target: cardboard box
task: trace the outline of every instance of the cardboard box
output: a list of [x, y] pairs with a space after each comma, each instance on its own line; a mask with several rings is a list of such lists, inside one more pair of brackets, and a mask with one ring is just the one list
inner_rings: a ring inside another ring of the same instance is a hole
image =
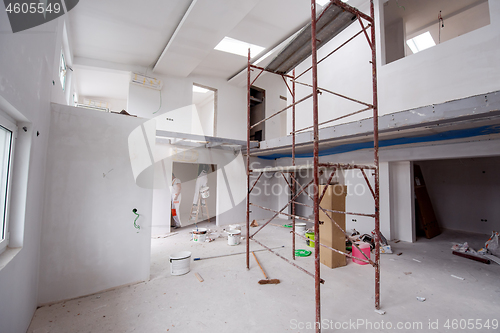
[[[320, 227], [320, 243], [344, 252], [346, 251], [346, 242], [344, 233], [332, 222], [324, 212], [320, 209], [319, 213]], [[347, 193], [347, 187], [342, 185], [329, 185], [321, 203], [321, 207], [332, 210], [341, 211], [345, 211], [345, 200]], [[333, 268], [344, 266], [346, 265], [346, 257], [329, 249], [320, 246], [320, 262], [328, 267]], [[345, 214], [328, 212], [328, 215], [345, 231]], [[326, 185], [319, 185], [319, 194], [321, 195]]]

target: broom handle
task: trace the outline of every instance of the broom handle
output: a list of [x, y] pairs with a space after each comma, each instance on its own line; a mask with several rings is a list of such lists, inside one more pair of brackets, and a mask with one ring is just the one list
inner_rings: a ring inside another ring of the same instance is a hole
[[265, 279], [269, 279], [268, 278], [265, 272], [260, 264], [260, 263], [257, 258], [253, 251], [252, 252], [252, 253], [261, 270], [264, 275]]

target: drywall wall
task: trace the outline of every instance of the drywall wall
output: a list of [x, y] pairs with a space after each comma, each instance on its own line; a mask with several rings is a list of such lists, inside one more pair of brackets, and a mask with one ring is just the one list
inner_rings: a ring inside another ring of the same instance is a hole
[[217, 102], [216, 129], [217, 136], [234, 139], [246, 140], [246, 122], [240, 120], [246, 118], [246, 88], [237, 87], [229, 84], [226, 80], [222, 79], [198, 76], [191, 76], [187, 78], [167, 77], [153, 74], [154, 77], [163, 80], [164, 84], [161, 93], [161, 97], [159, 91], [146, 88], [131, 84], [129, 87], [128, 104], [127, 111], [142, 118], [151, 119], [161, 115], [175, 120], [171, 123], [175, 131], [179, 131], [178, 128], [184, 128], [184, 124], [189, 115], [183, 111], [192, 105], [192, 87], [194, 82], [200, 85], [211, 87], [217, 90]]
[[[90, 294], [114, 287], [149, 279], [152, 196], [152, 190], [140, 188], [135, 184], [128, 151], [128, 135], [143, 123], [145, 119], [53, 104], [47, 164], [44, 218], [40, 249], [39, 300], [41, 304]], [[134, 226], [134, 207], [140, 215], [136, 223], [142, 227], [138, 230]]]
[[[282, 78], [278, 75], [274, 75], [267, 73], [263, 73], [253, 85], [265, 90], [265, 116], [266, 118], [283, 109], [283, 103], [279, 96], [287, 96], [287, 88]], [[265, 140], [276, 138], [282, 136], [281, 129], [281, 123], [283, 119], [280, 114], [266, 121], [265, 126]], [[291, 88], [291, 83], [289, 83], [289, 84]], [[286, 112], [282, 113], [286, 115]]]
[[[500, 58], [500, 1], [488, 1], [491, 24], [413, 55], [382, 66], [382, 52], [383, 42], [379, 36], [384, 36], [383, 15], [379, 15], [378, 7], [384, 1], [375, 1], [376, 17], [379, 115], [382, 115], [427, 105], [435, 104], [493, 91], [500, 90], [500, 69], [496, 59]], [[363, 33], [318, 66], [319, 86], [367, 102], [372, 102], [371, 68], [370, 64], [371, 54], [365, 38]], [[319, 122], [362, 109], [360, 105], [323, 93], [319, 98]], [[354, 23], [317, 52], [319, 59], [360, 30], [359, 24]], [[312, 124], [311, 99], [298, 106], [296, 123], [308, 126]], [[355, 121], [369, 116], [370, 112], [343, 119], [339, 122]], [[310, 94], [311, 90], [304, 87], [298, 87], [297, 99]], [[298, 74], [310, 66], [310, 59], [297, 67]], [[300, 79], [306, 82], [311, 81], [309, 72]], [[359, 8], [367, 13], [368, 5]], [[288, 130], [292, 127], [288, 116]]]
[[484, 157], [480, 158], [448, 159], [444, 160], [419, 161], [415, 163], [421, 167], [428, 192], [439, 224], [442, 228], [466, 231], [470, 232], [488, 234], [493, 230], [500, 230], [500, 208], [498, 204], [500, 200], [500, 194], [498, 190], [500, 185], [500, 176], [498, 172], [498, 166], [500, 162], [500, 157]]
[[[22, 130], [18, 132], [11, 198], [11, 221], [12, 245], [18, 248], [15, 256], [0, 269], [0, 320], [2, 332], [22, 333], [26, 332], [37, 305], [40, 237], [43, 211], [46, 155], [50, 121], [50, 103], [53, 90], [64, 99], [62, 91], [56, 91], [61, 88], [51, 82], [58, 80], [57, 65], [54, 61], [56, 48], [60, 47], [60, 38], [63, 17], [20, 33], [12, 34], [7, 14], [0, 5], [0, 82], [0, 110], [9, 114], [22, 127], [26, 127], [26, 132]], [[4, 259], [0, 253], [0, 260]]]

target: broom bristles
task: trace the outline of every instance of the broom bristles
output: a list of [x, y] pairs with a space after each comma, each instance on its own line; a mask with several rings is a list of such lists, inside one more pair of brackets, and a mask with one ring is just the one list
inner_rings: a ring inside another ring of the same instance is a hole
[[261, 280], [257, 283], [262, 284], [279, 284], [280, 282], [280, 280], [278, 279], [264, 279], [266, 280]]

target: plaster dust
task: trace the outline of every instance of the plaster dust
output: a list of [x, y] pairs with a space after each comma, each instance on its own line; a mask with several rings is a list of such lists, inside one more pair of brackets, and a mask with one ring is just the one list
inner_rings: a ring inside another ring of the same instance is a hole
[[[254, 259], [250, 257], [250, 270], [246, 271], [244, 254], [191, 262], [191, 272], [181, 276], [170, 276], [168, 258], [172, 252], [191, 250], [193, 258], [240, 252], [245, 250], [244, 242], [237, 246], [229, 246], [226, 238], [217, 238], [214, 242], [197, 244], [190, 241], [190, 227], [175, 230], [177, 234], [164, 238], [152, 238], [152, 264], [150, 281], [68, 301], [39, 307], [28, 330], [29, 333], [88, 332], [315, 332], [309, 328], [315, 318], [314, 297], [314, 282], [312, 278], [266, 251], [255, 253], [270, 279], [279, 279], [282, 283], [275, 285], [258, 285], [263, 276]], [[477, 248], [483, 244], [488, 235], [446, 231], [432, 240], [420, 239], [415, 243], [391, 242], [394, 254], [381, 255], [381, 305], [386, 314], [382, 316], [374, 311], [373, 270], [369, 265], [357, 265], [348, 260], [347, 266], [331, 270], [322, 265], [322, 277], [327, 281], [321, 288], [323, 324], [333, 325], [354, 322], [362, 326], [336, 330], [323, 326], [323, 332], [335, 331], [386, 332], [391, 330], [371, 328], [363, 325], [397, 324], [416, 325], [422, 323], [422, 328], [403, 330], [410, 332], [449, 332], [444, 326], [447, 320], [478, 319], [483, 323], [487, 320], [500, 320], [500, 266], [495, 264], [488, 265], [452, 255], [450, 248], [453, 242], [467, 242]], [[290, 258], [289, 229], [270, 225], [255, 237], [270, 247], [287, 246], [278, 253]], [[300, 266], [313, 271], [313, 256], [295, 259]], [[437, 331], [428, 329], [429, 321], [439, 324]], [[297, 243], [298, 248], [310, 249], [300, 239]], [[205, 280], [200, 283], [194, 273], [198, 274]], [[473, 332], [492, 332], [491, 328]], [[260, 249], [256, 244], [251, 244], [251, 249]], [[211, 229], [223, 229], [210, 224]], [[464, 280], [455, 279], [452, 275], [464, 278]], [[419, 301], [416, 297], [423, 297], [426, 301]]]

